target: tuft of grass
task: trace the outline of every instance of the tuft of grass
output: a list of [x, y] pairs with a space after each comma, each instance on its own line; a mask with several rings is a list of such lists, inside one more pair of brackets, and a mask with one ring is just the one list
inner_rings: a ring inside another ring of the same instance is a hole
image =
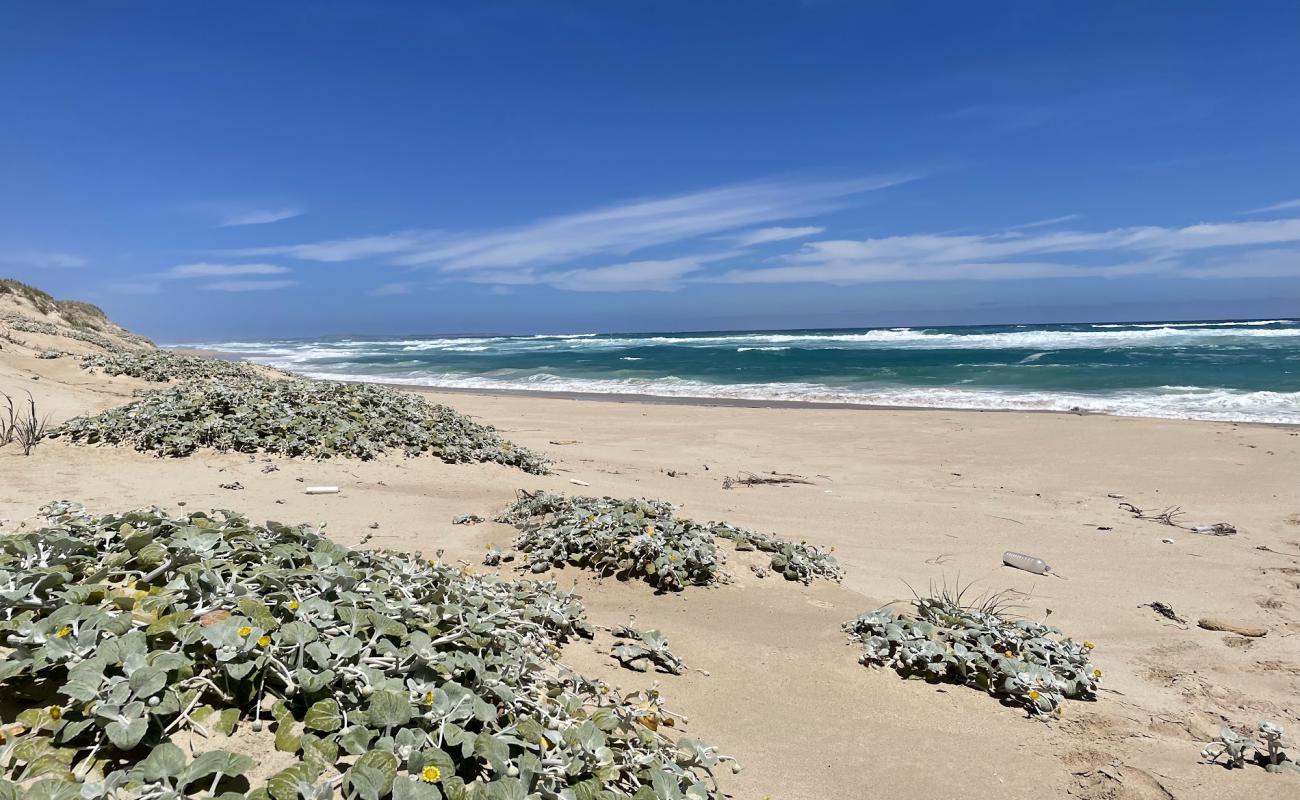
[[6, 393], [0, 392], [5, 401], [6, 406], [0, 419], [0, 447], [13, 443], [18, 445], [24, 456], [30, 455], [32, 450], [46, 435], [48, 424], [48, 415], [42, 416], [38, 414], [34, 399], [29, 392], [26, 410], [16, 407], [12, 397]]

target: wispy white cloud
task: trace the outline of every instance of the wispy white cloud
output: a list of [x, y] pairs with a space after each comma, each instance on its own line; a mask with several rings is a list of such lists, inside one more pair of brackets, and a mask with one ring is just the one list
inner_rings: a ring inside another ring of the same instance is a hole
[[823, 233], [827, 228], [819, 226], [787, 227], [777, 226], [743, 232], [727, 238], [739, 246], [746, 247], [817, 235]]
[[287, 207], [255, 209], [227, 210], [221, 213], [218, 227], [230, 227], [268, 224], [294, 218], [305, 214], [305, 210], [295, 207]]
[[240, 292], [273, 291], [288, 288], [298, 284], [293, 280], [228, 280], [205, 284], [201, 288], [205, 290], [227, 292]]
[[422, 247], [430, 246], [440, 237], [436, 232], [420, 231], [404, 231], [390, 234], [346, 239], [331, 240], [293, 245], [285, 245], [225, 251], [229, 254], [248, 257], [282, 256], [302, 260], [330, 263], [338, 263], [410, 252]]
[[1244, 215], [1262, 214], [1283, 211], [1300, 210], [1300, 198], [1282, 202], [1271, 205], [1240, 212]]
[[489, 231], [404, 231], [383, 235], [232, 251], [241, 256], [280, 256], [323, 262], [341, 262], [388, 256], [395, 264], [437, 267], [445, 271], [500, 270], [541, 267], [591, 257], [628, 255], [643, 249], [728, 233], [749, 227], [820, 214], [850, 205], [866, 193], [914, 180], [917, 175], [899, 174], [835, 181], [770, 181], [726, 186], [691, 193], [631, 201], [572, 214], [548, 217], [520, 226]]
[[61, 252], [37, 250], [0, 250], [0, 266], [12, 268], [61, 269], [83, 267], [89, 262], [85, 259], [79, 256]]
[[557, 288], [581, 292], [672, 291], [681, 287], [683, 278], [702, 269], [702, 260], [695, 258], [670, 259], [638, 261], [593, 268], [558, 271], [543, 276], [542, 282]]
[[1019, 231], [1052, 226], [1082, 218], [1080, 214], [1074, 213], [1035, 221], [1012, 226], [1009, 226], [1007, 230], [1014, 231]]
[[590, 256], [628, 254], [653, 246], [679, 242], [774, 221], [810, 216], [845, 206], [852, 197], [912, 180], [914, 176], [892, 175], [871, 178], [822, 182], [776, 182], [745, 184], [668, 197], [636, 201], [580, 213], [548, 218], [514, 229], [454, 237], [446, 243], [398, 257], [397, 262], [410, 265], [431, 264], [450, 271], [554, 264]]
[[389, 282], [376, 287], [368, 291], [368, 295], [377, 297], [402, 295], [411, 293], [417, 285], [413, 282]]
[[239, 276], [285, 274], [291, 272], [289, 268], [273, 264], [259, 263], [237, 264], [203, 262], [177, 265], [159, 275], [164, 278], [175, 279], [205, 278]]
[[1300, 248], [1268, 248], [1231, 257], [1217, 257], [1203, 264], [1192, 266], [1182, 270], [1181, 274], [1187, 277], [1214, 279], [1300, 277]]
[[[1250, 262], [1249, 258], [1258, 248], [1300, 242], [1300, 218], [1256, 222], [1210, 223], [1177, 228], [1151, 226], [1120, 228], [1096, 232], [1069, 231], [1031, 234], [1013, 231], [984, 235], [919, 234], [863, 240], [834, 240], [808, 243], [773, 266], [733, 269], [704, 280], [728, 283], [780, 283], [813, 282], [840, 284], [892, 281], [991, 280], [1076, 277], [1117, 277], [1158, 273], [1197, 277], [1246, 277], [1274, 274], [1284, 268], [1277, 260]], [[1194, 259], [1195, 254], [1236, 249], [1213, 263]]]

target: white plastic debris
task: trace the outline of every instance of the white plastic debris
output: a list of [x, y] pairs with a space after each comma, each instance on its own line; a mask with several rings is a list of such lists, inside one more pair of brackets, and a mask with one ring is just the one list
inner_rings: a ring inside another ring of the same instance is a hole
[[575, 485], [582, 486], [587, 487], [585, 486], [590, 486], [590, 483], [577, 479], [570, 479], [570, 483]]
[[310, 486], [305, 489], [305, 494], [310, 495], [335, 494], [340, 492], [340, 487], [336, 486]]
[[1003, 554], [1003, 563], [1009, 566], [1041, 575], [1046, 575], [1051, 571], [1051, 567], [1039, 558], [1012, 551], [1008, 551]]

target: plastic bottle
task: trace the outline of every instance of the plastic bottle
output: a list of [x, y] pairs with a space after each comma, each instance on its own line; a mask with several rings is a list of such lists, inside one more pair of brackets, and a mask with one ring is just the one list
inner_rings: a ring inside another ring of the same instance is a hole
[[340, 489], [336, 486], [310, 486], [312, 487], [307, 487], [304, 493], [308, 495], [333, 494], [339, 493]]
[[1051, 567], [1042, 559], [1013, 551], [1008, 551], [1003, 554], [1003, 564], [1019, 569], [1042, 575], [1046, 575], [1051, 571]]

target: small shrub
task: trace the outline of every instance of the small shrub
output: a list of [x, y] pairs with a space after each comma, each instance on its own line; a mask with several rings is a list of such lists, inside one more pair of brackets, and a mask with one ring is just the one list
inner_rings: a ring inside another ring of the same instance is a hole
[[902, 616], [887, 608], [869, 612], [843, 625], [852, 638], [865, 648], [860, 660], [864, 664], [891, 667], [904, 676], [964, 684], [1024, 707], [1033, 716], [1056, 711], [1064, 699], [1093, 699], [1102, 674], [1090, 662], [1091, 643], [1078, 644], [1060, 634], [1057, 629], [1030, 621], [1009, 619], [1003, 616], [997, 599], [977, 606], [962, 605], [960, 592], [955, 597], [944, 594], [913, 600], [914, 616]]

